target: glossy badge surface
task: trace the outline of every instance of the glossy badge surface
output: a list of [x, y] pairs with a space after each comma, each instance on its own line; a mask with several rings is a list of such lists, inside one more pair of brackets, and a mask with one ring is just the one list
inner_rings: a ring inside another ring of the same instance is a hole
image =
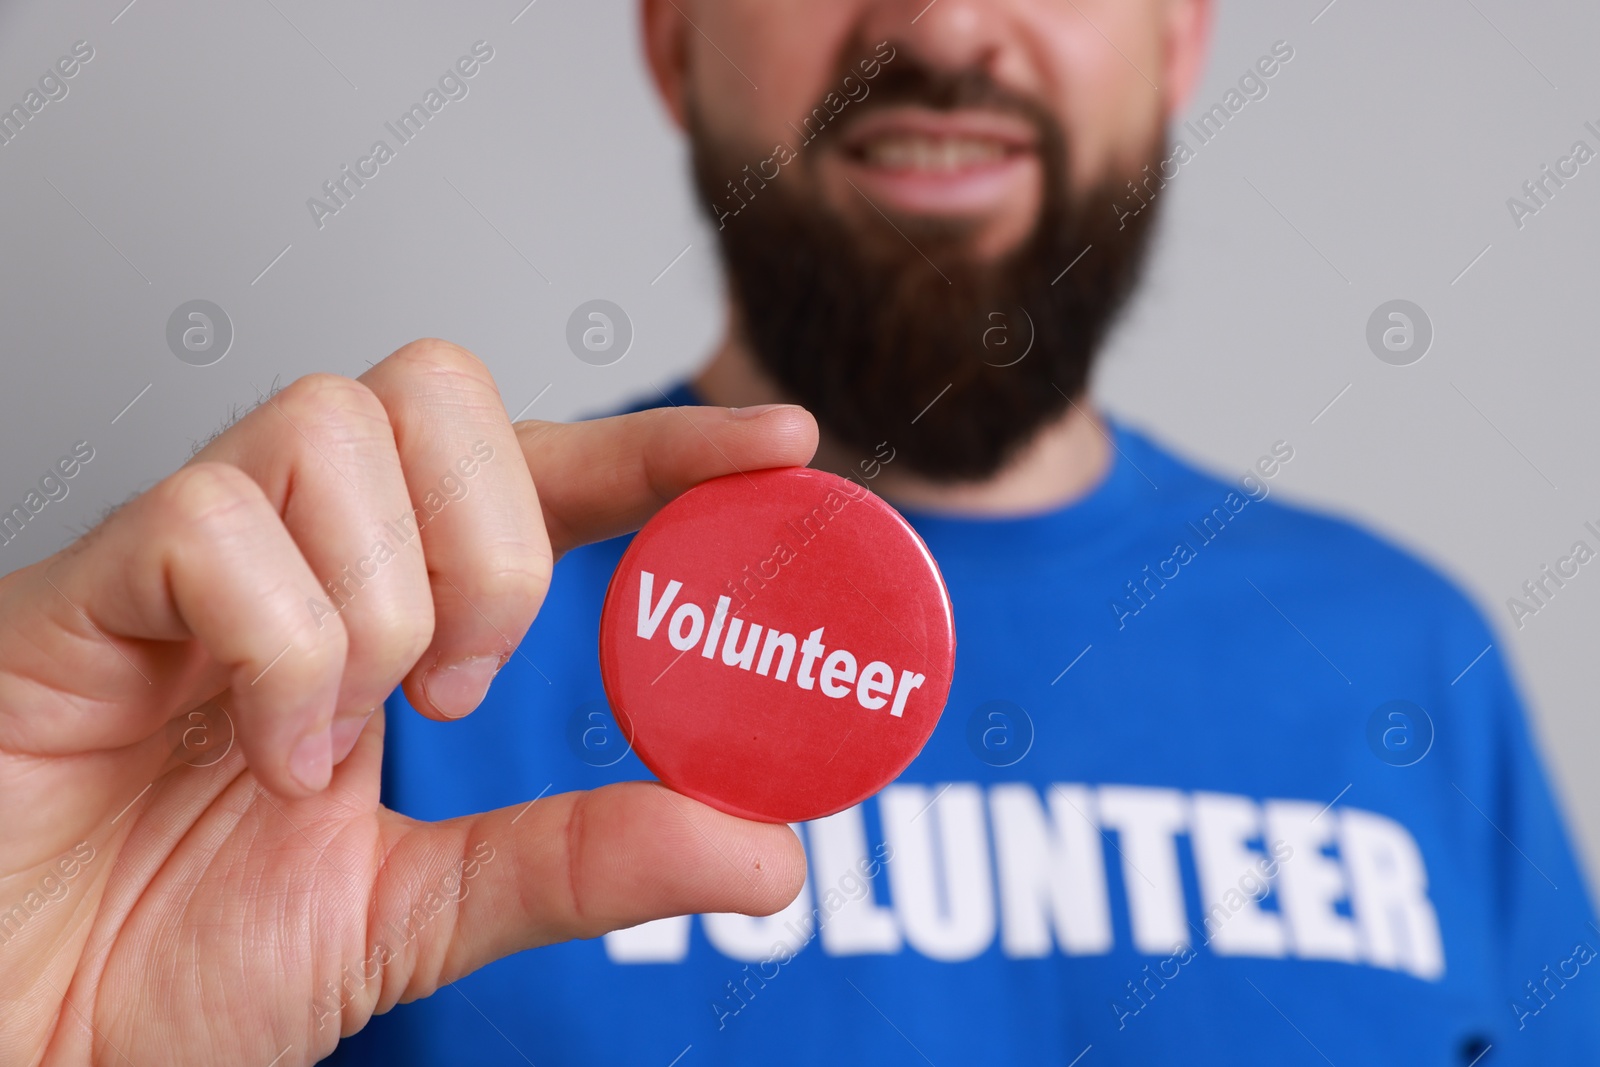
[[667, 505], [635, 536], [612, 577], [601, 616], [600, 661], [604, 685], [616, 719], [641, 760], [666, 786], [725, 811], [759, 821], [794, 822], [827, 816], [864, 800], [892, 781], [917, 755], [936, 726], [948, 694], [955, 653], [950, 601], [937, 567], [919, 536], [892, 507], [854, 481], [802, 467], [724, 476], [697, 486]]

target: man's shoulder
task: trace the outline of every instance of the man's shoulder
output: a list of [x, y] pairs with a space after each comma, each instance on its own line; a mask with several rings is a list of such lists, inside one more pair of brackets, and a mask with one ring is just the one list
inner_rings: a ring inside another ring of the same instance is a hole
[[1173, 521], [1189, 541], [1277, 574], [1301, 575], [1308, 583], [1336, 583], [1354, 597], [1371, 597], [1374, 607], [1402, 599], [1414, 610], [1428, 606], [1448, 614], [1479, 613], [1459, 584], [1432, 560], [1361, 521], [1310, 503], [1287, 498], [1283, 482], [1284, 471], [1292, 469], [1296, 450], [1279, 441], [1249, 468], [1232, 477], [1209, 471], [1143, 431], [1119, 426], [1118, 443], [1130, 461], [1141, 463], [1158, 483], [1161, 509], [1170, 526]]

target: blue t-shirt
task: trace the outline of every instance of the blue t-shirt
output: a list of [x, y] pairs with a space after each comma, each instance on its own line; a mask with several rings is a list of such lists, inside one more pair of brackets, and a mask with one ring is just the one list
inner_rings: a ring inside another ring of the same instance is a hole
[[[1198, 472], [1136, 432], [1115, 425], [1113, 466], [1085, 499], [1040, 516], [982, 520], [906, 512], [939, 563], [953, 600], [959, 651], [948, 706], [927, 747], [896, 783], [855, 809], [799, 827], [810, 861], [808, 882], [793, 906], [771, 918], [696, 915], [518, 954], [380, 1018], [341, 1047], [333, 1063], [396, 1065], [705, 1064], [1235, 1064], [1600, 1064], [1600, 932], [1495, 639], [1460, 593], [1431, 569], [1352, 526], [1271, 500], [1271, 478], [1294, 453], [1284, 441], [1246, 478], [1232, 483]], [[649, 776], [608, 719], [595, 642], [603, 594], [626, 540], [576, 550], [560, 562], [542, 614], [476, 714], [449, 725], [422, 719], [397, 695], [389, 705], [384, 798], [402, 813], [434, 820], [527, 801], [535, 796]]]

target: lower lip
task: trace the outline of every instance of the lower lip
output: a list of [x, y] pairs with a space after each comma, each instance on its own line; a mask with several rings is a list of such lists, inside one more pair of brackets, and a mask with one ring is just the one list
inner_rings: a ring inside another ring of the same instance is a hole
[[882, 210], [917, 215], [971, 216], [991, 213], [1028, 192], [1037, 171], [1037, 158], [1032, 152], [1020, 152], [989, 162], [948, 171], [888, 168], [872, 165], [854, 158], [837, 155], [829, 161], [871, 201]]

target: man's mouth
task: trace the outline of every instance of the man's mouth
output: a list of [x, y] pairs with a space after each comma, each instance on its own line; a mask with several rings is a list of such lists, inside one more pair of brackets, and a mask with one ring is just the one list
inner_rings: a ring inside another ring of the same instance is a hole
[[914, 107], [892, 107], [873, 112], [850, 124], [843, 132], [829, 163], [836, 163], [840, 174], [883, 211], [914, 216], [980, 217], [1025, 205], [1031, 209], [1039, 181], [1038, 137], [1031, 123], [1015, 116], [990, 110], [939, 111]]
[[990, 139], [952, 137], [931, 137], [918, 134], [891, 134], [868, 141], [860, 150], [858, 158], [868, 165], [881, 170], [938, 172], [947, 173], [977, 168], [997, 163], [1012, 153], [1007, 146]]

